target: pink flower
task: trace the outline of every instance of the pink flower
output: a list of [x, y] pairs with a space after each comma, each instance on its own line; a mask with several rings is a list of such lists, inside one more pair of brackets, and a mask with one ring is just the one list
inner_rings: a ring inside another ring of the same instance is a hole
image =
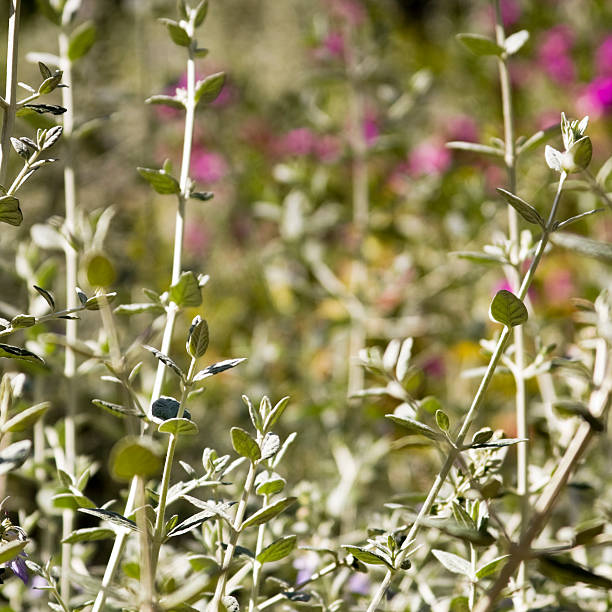
[[472, 142], [476, 142], [478, 139], [478, 130], [476, 122], [470, 116], [464, 115], [459, 115], [449, 118], [446, 129], [448, 140], [455, 140]]
[[584, 112], [596, 117], [608, 113], [612, 111], [612, 76], [602, 76], [596, 78], [588, 84], [577, 102], [577, 106]]
[[363, 132], [367, 146], [372, 146], [379, 137], [380, 133], [378, 122], [376, 116], [372, 113], [366, 113], [363, 123]]
[[184, 242], [185, 250], [191, 255], [195, 257], [201, 256], [204, 252], [210, 241], [209, 233], [207, 232], [202, 224], [192, 222], [187, 224], [185, 229]]
[[573, 34], [570, 29], [565, 26], [557, 26], [544, 34], [538, 48], [538, 62], [541, 67], [548, 75], [552, 79], [561, 84], [566, 84], [575, 80], [575, 68], [572, 60], [570, 56], [570, 52], [573, 46], [574, 38]]
[[430, 377], [441, 379], [445, 374], [446, 368], [442, 356], [433, 356], [424, 363], [422, 367], [425, 374]]
[[417, 145], [411, 152], [408, 159], [408, 171], [411, 175], [416, 176], [431, 174], [440, 174], [446, 171], [450, 165], [451, 161], [451, 153], [443, 144], [437, 141], [429, 140]]
[[229, 170], [228, 164], [223, 156], [218, 153], [213, 152], [209, 152], [202, 148], [198, 147], [193, 149], [191, 164], [191, 172], [194, 179], [206, 184], [214, 183], [226, 176]]
[[573, 279], [572, 272], [566, 268], [557, 268], [550, 271], [543, 281], [543, 292], [547, 301], [554, 303], [563, 303], [576, 294], [576, 290]]
[[302, 156], [309, 155], [313, 150], [316, 140], [314, 133], [309, 128], [297, 128], [289, 132], [284, 136], [279, 145], [280, 153], [295, 156]]
[[366, 12], [362, 3], [357, 0], [328, 0], [332, 14], [341, 19], [346, 21], [349, 25], [356, 26], [362, 23], [366, 17]]
[[323, 41], [323, 46], [329, 56], [337, 58], [342, 58], [344, 55], [344, 40], [341, 32], [331, 31]]
[[332, 135], [324, 135], [317, 138], [314, 145], [314, 150], [315, 154], [320, 161], [324, 163], [332, 163], [338, 160], [342, 153], [342, 147], [338, 138]]
[[599, 75], [612, 75], [612, 35], [607, 37], [606, 37], [597, 50], [596, 55], [596, 64]]

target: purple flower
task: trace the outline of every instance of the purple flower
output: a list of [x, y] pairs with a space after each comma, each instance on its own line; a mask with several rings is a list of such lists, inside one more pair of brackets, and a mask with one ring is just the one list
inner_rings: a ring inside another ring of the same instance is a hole
[[572, 82], [575, 78], [575, 69], [573, 61], [570, 56], [570, 52], [573, 46], [574, 38], [572, 31], [567, 26], [558, 26], [551, 29], [543, 35], [538, 50], [538, 63], [551, 79], [561, 84], [566, 84]]
[[295, 156], [305, 156], [310, 154], [315, 146], [316, 138], [313, 132], [307, 128], [297, 128], [287, 133], [282, 139], [279, 145], [280, 153]]
[[332, 57], [338, 58], [342, 58], [344, 55], [344, 40], [341, 32], [331, 31], [323, 41], [323, 46], [328, 55]]
[[612, 76], [602, 76], [596, 78], [588, 84], [579, 99], [577, 103], [580, 109], [593, 116], [600, 116], [612, 111]]
[[226, 176], [229, 170], [227, 162], [223, 156], [218, 153], [206, 151], [205, 149], [198, 147], [193, 149], [192, 158], [191, 169], [193, 177], [198, 181], [208, 184], [214, 183], [220, 180]]
[[476, 122], [470, 116], [464, 115], [459, 115], [449, 118], [446, 129], [448, 140], [455, 140], [472, 142], [476, 142], [478, 139], [478, 128]]
[[314, 551], [309, 551], [305, 554], [294, 559], [293, 565], [298, 571], [295, 583], [300, 584], [310, 579], [317, 567], [319, 561], [318, 556]]
[[360, 572], [355, 572], [357, 573], [353, 573], [347, 582], [347, 588], [349, 592], [366, 596], [370, 593], [371, 584], [368, 575]]
[[320, 161], [324, 163], [332, 163], [338, 160], [342, 152], [342, 147], [340, 141], [335, 136], [327, 134], [317, 138], [314, 146], [315, 154]]
[[24, 584], [28, 584], [29, 579], [29, 575], [27, 566], [24, 560], [27, 556], [25, 553], [21, 552], [18, 556], [8, 563], [9, 568], [11, 569], [14, 574], [24, 582]]
[[441, 174], [449, 168], [451, 161], [451, 153], [442, 143], [432, 140], [428, 140], [419, 144], [411, 151], [408, 161], [408, 169], [410, 174], [417, 176], [432, 174], [436, 175]]
[[596, 55], [596, 64], [599, 75], [612, 75], [612, 35], [605, 38], [597, 50]]
[[367, 113], [364, 119], [363, 124], [363, 132], [364, 136], [367, 146], [372, 146], [378, 138], [380, 134], [380, 131], [377, 118], [373, 113]]

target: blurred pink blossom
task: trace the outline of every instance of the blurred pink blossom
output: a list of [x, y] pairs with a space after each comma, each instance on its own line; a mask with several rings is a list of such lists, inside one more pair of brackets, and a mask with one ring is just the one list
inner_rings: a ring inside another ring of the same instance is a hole
[[423, 364], [422, 368], [425, 374], [430, 377], [435, 378], [442, 378], [445, 374], [446, 370], [443, 358], [440, 354], [437, 356], [432, 356]]
[[203, 183], [208, 184], [217, 182], [227, 175], [229, 168], [226, 160], [221, 154], [207, 151], [201, 147], [197, 146], [193, 148], [191, 164], [191, 173], [194, 179]]
[[201, 256], [204, 252], [209, 243], [210, 239], [209, 233], [204, 228], [202, 224], [190, 222], [185, 226], [184, 243], [185, 249], [187, 253], [195, 257]]
[[451, 163], [451, 153], [441, 142], [433, 140], [428, 140], [418, 144], [411, 152], [408, 159], [408, 171], [411, 175], [416, 176], [431, 174], [440, 174], [447, 170]]
[[331, 13], [335, 16], [345, 21], [352, 26], [356, 26], [362, 23], [366, 17], [366, 12], [362, 3], [358, 0], [327, 0]]
[[596, 65], [599, 75], [612, 75], [612, 34], [603, 40], [596, 53]]
[[567, 26], [561, 25], [550, 29], [549, 31], [543, 34], [537, 51], [538, 63], [551, 79], [561, 84], [566, 84], [572, 82], [575, 78], [575, 67], [570, 55], [571, 50], [574, 42], [574, 36], [571, 30]]
[[324, 163], [331, 163], [338, 160], [342, 153], [342, 148], [341, 143], [337, 137], [327, 134], [329, 135], [323, 135], [316, 138], [314, 146], [314, 150], [315, 154], [320, 161]]
[[612, 111], [612, 76], [602, 76], [596, 78], [587, 85], [582, 94], [577, 101], [577, 106], [582, 113], [590, 114], [592, 116], [597, 117]]
[[379, 124], [377, 118], [375, 114], [371, 112], [366, 113], [363, 123], [363, 132], [367, 146], [372, 146], [378, 138], [380, 134]]
[[547, 274], [543, 281], [543, 292], [546, 300], [552, 303], [566, 302], [570, 298], [576, 295], [576, 288], [573, 279], [572, 272], [566, 268], [555, 268]]
[[478, 139], [478, 130], [476, 122], [472, 117], [465, 115], [459, 115], [448, 118], [446, 126], [447, 140], [455, 140], [472, 142], [476, 142]]
[[323, 46], [328, 55], [332, 57], [338, 58], [342, 58], [344, 55], [344, 39], [341, 33], [336, 31], [333, 31], [328, 33], [327, 37], [323, 40]]
[[294, 156], [303, 156], [308, 155], [313, 151], [316, 141], [316, 135], [308, 128], [296, 128], [284, 135], [278, 145], [279, 153]]

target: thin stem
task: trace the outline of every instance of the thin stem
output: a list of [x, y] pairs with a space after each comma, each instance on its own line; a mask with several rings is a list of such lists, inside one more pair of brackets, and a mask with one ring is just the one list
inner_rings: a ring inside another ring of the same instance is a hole
[[[468, 412], [465, 417], [461, 428], [445, 462], [439, 472], [406, 538], [405, 544], [396, 557], [396, 567], [400, 567], [408, 552], [408, 544], [414, 540], [422, 521], [429, 513], [447, 477], [468, 432], [473, 422], [504, 351], [510, 335], [510, 327], [504, 327], [485, 373]], [[529, 269], [524, 278], [518, 293], [518, 298], [523, 300], [531, 283], [547, 244], [550, 233], [552, 229], [566, 176], [564, 172], [560, 176], [557, 192], [551, 210], [548, 221]], [[366, 612], [375, 612], [392, 580], [395, 570], [388, 570]]]
[[141, 600], [141, 608], [142, 612], [153, 612], [155, 608], [155, 571], [152, 565], [149, 526], [146, 514], [146, 501], [145, 484], [142, 477], [137, 476], [138, 501], [139, 507], [136, 513], [136, 521], [139, 528], [140, 558], [140, 582], [142, 591]]
[[256, 466], [252, 461], [249, 467], [249, 471], [244, 485], [242, 494], [235, 517], [229, 544], [226, 550], [221, 571], [213, 598], [207, 607], [207, 612], [217, 612], [225, 594], [225, 589], [230, 566], [240, 534], [240, 530], [244, 517], [248, 500], [255, 480]]
[[[69, 234], [74, 234], [76, 229], [76, 184], [74, 166], [74, 148], [73, 137], [74, 113], [72, 63], [68, 56], [69, 38], [68, 33], [63, 26], [58, 37], [60, 56], [60, 65], [63, 72], [63, 81], [66, 87], [62, 88], [62, 103], [66, 110], [63, 116], [63, 136], [65, 144], [64, 185], [65, 199], [65, 219], [66, 229]], [[74, 378], [76, 371], [76, 354], [72, 348], [77, 340], [77, 320], [66, 320], [66, 339], [64, 373], [68, 386], [66, 398], [65, 433], [65, 469], [71, 474], [75, 474], [76, 466], [76, 431], [75, 418], [77, 411], [77, 398]], [[67, 242], [65, 248], [66, 270], [66, 305], [69, 310], [78, 306], [78, 301], [76, 292], [78, 265], [78, 254], [74, 247]], [[61, 595], [68, 602], [70, 597], [70, 580], [71, 552], [72, 548], [70, 544], [62, 544], [62, 562]], [[73, 510], [64, 510], [62, 514], [62, 537], [66, 538], [72, 532], [74, 515]]]
[[[511, 84], [509, 73], [507, 56], [504, 54], [498, 58], [498, 64], [502, 102], [505, 153], [504, 160], [508, 177], [508, 188], [511, 193], [516, 193], [516, 161], [514, 119]], [[523, 325], [514, 327], [514, 366], [512, 370], [515, 382], [515, 405], [517, 437], [528, 440], [526, 394], [524, 372], [525, 365]], [[521, 535], [526, 527], [530, 511], [529, 506], [528, 464], [529, 460], [529, 441], [517, 445], [517, 493], [520, 499], [521, 517]], [[513, 207], [508, 206], [508, 222], [510, 243], [518, 250], [519, 237], [518, 228], [518, 213]], [[518, 596], [515, 600], [515, 609], [520, 612], [526, 609], [525, 590], [525, 564], [519, 568], [519, 574], [517, 578]], [[495, 28], [497, 45], [504, 47], [505, 35], [501, 11], [501, 0], [495, 0], [496, 24]], [[519, 271], [511, 266], [508, 271], [513, 290], [517, 290], [519, 282]]]
[[10, 147], [10, 138], [13, 132], [16, 108], [17, 67], [18, 63], [18, 41], [21, 0], [10, 0], [9, 14], [6, 67], [6, 91], [4, 100], [5, 106], [3, 116], [0, 140], [0, 185], [6, 185]]
[[[258, 612], [259, 609], [257, 603], [259, 592], [262, 569], [262, 564], [257, 561], [255, 561], [253, 565], [253, 573], [252, 586], [249, 603], [249, 612]], [[255, 556], [257, 557], [263, 549], [264, 538], [265, 534], [265, 524], [259, 525]], [[267, 505], [268, 501], [268, 496], [265, 496], [264, 505]]]
[[[185, 211], [185, 205], [188, 198], [189, 171], [190, 167], [195, 113], [195, 62], [191, 47], [187, 62], [187, 93], [183, 148], [180, 179], [181, 194], [179, 194], [178, 208], [176, 217], [175, 238], [171, 284], [176, 283], [179, 279], [182, 266], [182, 255]], [[117, 536], [105, 572], [101, 587], [91, 612], [101, 612], [106, 601], [106, 591], [113, 579], [122, 555], [128, 533], [120, 532]], [[170, 348], [178, 308], [174, 303], [170, 303], [160, 349], [162, 353], [167, 354]], [[158, 366], [151, 396], [153, 401], [160, 396], [165, 372], [165, 367], [161, 362]], [[136, 479], [132, 479], [124, 514], [130, 514], [134, 508], [137, 486]]]

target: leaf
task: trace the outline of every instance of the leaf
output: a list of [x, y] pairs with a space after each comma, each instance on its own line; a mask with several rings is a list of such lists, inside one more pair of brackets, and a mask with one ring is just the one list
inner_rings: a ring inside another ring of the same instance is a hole
[[398, 416], [393, 414], [387, 414], [384, 416], [397, 424], [407, 429], [410, 433], [424, 436], [432, 440], [439, 441], [443, 439], [443, 436], [428, 426], [416, 420], [411, 418]]
[[478, 263], [485, 264], [505, 264], [506, 262], [505, 258], [500, 256], [493, 255], [488, 253], [481, 252], [461, 251], [455, 251], [450, 254], [464, 259]]
[[180, 110], [185, 110], [185, 105], [178, 97], [159, 94], [160, 95], [154, 95], [146, 99], [144, 103], [155, 105], [163, 105]]
[[10, 345], [0, 343], [0, 358], [18, 359], [32, 363], [45, 363], [42, 359], [32, 352], [26, 349]]
[[211, 365], [198, 372], [193, 379], [194, 383], [232, 368], [246, 360], [246, 358], [237, 358], [235, 359], [228, 359]]
[[479, 154], [488, 155], [494, 157], [502, 158], [504, 155], [504, 151], [500, 148], [467, 141], [450, 141], [445, 144], [446, 148], [457, 150], [461, 150]]
[[209, 343], [209, 330], [207, 322], [198, 315], [193, 320], [190, 328], [187, 343], [187, 351], [190, 356], [194, 358], [200, 358], [206, 353]]
[[51, 128], [44, 133], [44, 139], [41, 145], [41, 150], [45, 150], [50, 148], [58, 141], [61, 136], [63, 132], [63, 126], [56, 126]]
[[226, 502], [217, 502], [213, 500], [206, 501], [187, 495], [182, 495], [182, 497], [197, 507], [213, 514], [213, 515], [223, 519], [230, 527], [232, 526], [233, 518], [229, 511], [231, 507], [235, 502], [228, 503]]
[[472, 572], [471, 563], [455, 554], [436, 549], [432, 549], [432, 553], [442, 564], [445, 568], [454, 573], [464, 575], [468, 577], [472, 577]]
[[176, 179], [162, 170], [140, 167], [136, 168], [144, 179], [147, 180], [156, 192], [162, 194], [180, 194], [180, 185]]
[[169, 357], [165, 355], [153, 347], [148, 345], [143, 345], [143, 349], [144, 348], [149, 351], [160, 361], [166, 366], [172, 370], [179, 378], [184, 379], [184, 375], [182, 371], [176, 363]]
[[145, 478], [155, 476], [161, 471], [162, 465], [162, 461], [159, 455], [157, 447], [151, 439], [144, 437], [128, 436], [119, 440], [112, 449], [110, 455], [110, 466], [112, 474], [117, 480], [128, 481], [137, 475]]
[[22, 440], [12, 444], [0, 452], [0, 475], [5, 474], [23, 465], [29, 456], [32, 448], [32, 442], [29, 440]]
[[[167, 420], [176, 418], [179, 412], [180, 404], [174, 397], [161, 396], [161, 397], [154, 401], [151, 406], [151, 413], [156, 419]], [[191, 414], [185, 409], [182, 416], [187, 419], [191, 419]]]
[[514, 445], [518, 443], [528, 441], [527, 439], [521, 438], [505, 438], [507, 439], [498, 440], [491, 442], [480, 443], [476, 444], [472, 444], [469, 448], [475, 449], [492, 448], [502, 448], [508, 446]]
[[280, 448], [280, 440], [279, 436], [273, 433], [269, 432], [264, 436], [261, 445], [261, 459], [264, 460], [268, 459], [272, 457], [277, 453]]
[[19, 554], [25, 547], [29, 542], [29, 540], [23, 540], [18, 539], [11, 541], [2, 541], [0, 544], [0, 563], [5, 563], [10, 561], [19, 555]]
[[187, 418], [173, 418], [165, 421], [158, 426], [158, 432], [176, 435], [178, 434], [187, 435], [196, 435], [199, 431], [198, 427], [196, 423]]
[[450, 425], [449, 419], [445, 412], [441, 410], [437, 410], [435, 414], [436, 423], [441, 430], [445, 432], [448, 432]]
[[195, 13], [194, 24], [196, 28], [201, 25], [205, 19], [208, 11], [209, 0], [201, 0], [195, 9]]
[[413, 338], [407, 338], [402, 343], [397, 360], [395, 373], [397, 378], [402, 383], [410, 370], [410, 361], [412, 353], [413, 342]]
[[124, 415], [128, 415], [142, 417], [143, 415], [139, 411], [100, 399], [93, 399], [92, 404], [109, 412], [115, 416], [123, 417]]
[[158, 20], [166, 26], [169, 34], [173, 42], [179, 46], [188, 47], [191, 43], [191, 38], [188, 33], [180, 24], [175, 21], [165, 18], [161, 18]]
[[94, 527], [92, 528], [84, 528], [73, 531], [70, 535], [62, 539], [62, 543], [72, 544], [80, 542], [87, 542], [115, 538], [117, 533], [111, 529], [99, 527]]
[[20, 226], [23, 220], [23, 215], [19, 205], [19, 201], [16, 197], [8, 195], [4, 195], [0, 197], [0, 221], [14, 226]]
[[272, 519], [277, 516], [289, 507], [294, 504], [297, 498], [295, 497], [289, 497], [287, 498], [283, 498], [274, 503], [263, 508], [253, 514], [241, 524], [239, 530], [241, 531], [245, 528], [260, 525], [268, 522]]
[[599, 208], [601, 209], [594, 209], [571, 217], [561, 222], [556, 223], [554, 227], [555, 231], [559, 230], [588, 216], [592, 215], [596, 213], [602, 212], [606, 209]]
[[476, 572], [476, 578], [480, 580], [485, 577], [495, 574], [503, 563], [510, 555], [503, 555], [496, 558], [480, 567]]
[[113, 284], [116, 278], [115, 270], [109, 258], [105, 255], [101, 253], [93, 253], [88, 256], [85, 264], [87, 277], [89, 284], [93, 287], [108, 287]]
[[492, 40], [482, 35], [466, 33], [462, 33], [455, 36], [468, 50], [478, 56], [495, 55], [500, 56], [505, 50]]
[[256, 560], [262, 564], [269, 562], [279, 561], [287, 556], [295, 549], [297, 541], [297, 535], [290, 535], [281, 538], [275, 541], [264, 549], [257, 555]]
[[240, 455], [249, 459], [253, 464], [260, 459], [262, 455], [259, 446], [256, 441], [252, 438], [248, 432], [238, 427], [232, 427], [231, 434], [232, 445], [235, 451]]
[[202, 201], [206, 201], [210, 200], [214, 197], [214, 193], [209, 191], [205, 192], [191, 191], [189, 195], [190, 198], [195, 199]]
[[45, 300], [53, 311], [56, 308], [54, 298], [50, 292], [34, 284], [33, 287]]
[[547, 163], [550, 168], [558, 172], [562, 172], [562, 160], [563, 156], [561, 152], [546, 144], [545, 151], [545, 158]]
[[257, 495], [272, 495], [278, 493], [283, 490], [286, 484], [286, 480], [277, 474], [271, 474], [260, 480], [257, 478], [255, 483], [256, 487], [255, 491]]
[[200, 306], [202, 302], [201, 291], [196, 275], [190, 271], [181, 273], [178, 281], [170, 287], [169, 293], [169, 297], [177, 306], [184, 307], [195, 307]]
[[504, 47], [508, 55], [512, 55], [518, 52], [528, 40], [530, 35], [527, 30], [521, 30], [514, 33], [505, 39], [504, 43]]
[[499, 290], [492, 301], [490, 308], [490, 318], [508, 327], [512, 327], [523, 324], [528, 318], [528, 313], [524, 303], [511, 292], [506, 290]]
[[472, 438], [472, 444], [481, 444], [486, 442], [493, 436], [494, 432], [490, 427], [484, 427], [475, 433]]
[[612, 589], [612, 580], [606, 577], [597, 574], [585, 567], [576, 563], [567, 557], [555, 557], [551, 555], [541, 555], [538, 560], [538, 568], [541, 573], [555, 581], [565, 585], [571, 585], [579, 582], [607, 589]]
[[42, 104], [26, 104], [16, 111], [16, 116], [21, 117], [26, 117], [28, 113], [27, 112], [27, 108], [39, 114], [44, 114], [49, 113], [53, 115], [57, 116], [61, 115], [65, 113], [67, 109], [63, 107], [58, 105]]
[[230, 595], [224, 595], [221, 600], [223, 606], [227, 612], [240, 612], [240, 606], [238, 600], [234, 596]]
[[132, 315], [145, 313], [160, 314], [166, 311], [160, 304], [148, 303], [135, 303], [131, 304], [124, 304], [117, 306], [114, 310], [115, 314], [128, 315]]
[[212, 510], [205, 510], [191, 516], [170, 530], [165, 536], [169, 538], [178, 536], [188, 532], [202, 525], [203, 523], [216, 515]]
[[497, 191], [505, 198], [506, 202], [514, 208], [526, 221], [539, 225], [544, 229], [546, 225], [544, 220], [535, 208], [514, 194], [501, 188], [497, 188]]
[[570, 400], [558, 400], [553, 403], [553, 407], [561, 416], [578, 416], [588, 423], [594, 431], [601, 432], [605, 430], [605, 424], [601, 419], [594, 416], [586, 405], [579, 401], [568, 399]]
[[87, 54], [93, 45], [96, 39], [97, 33], [94, 23], [90, 21], [86, 21], [75, 28], [70, 36], [68, 50], [68, 57], [71, 62], [74, 62]]
[[604, 532], [607, 524], [606, 520], [600, 519], [594, 519], [584, 523], [575, 527], [575, 535], [573, 541], [573, 546], [581, 546], [589, 543], [596, 537]]
[[138, 531], [138, 528], [135, 522], [116, 512], [101, 508], [79, 508], [78, 511], [87, 514], [92, 515], [102, 520], [106, 521], [123, 528], [126, 528], [133, 531]]
[[550, 241], [555, 245], [575, 252], [581, 255], [596, 259], [608, 263], [612, 263], [612, 243], [598, 241], [575, 234], [566, 232], [555, 232], [550, 237]]
[[365, 548], [349, 545], [343, 545], [342, 547], [356, 558], [364, 563], [372, 565], [384, 565], [390, 569], [394, 569], [387, 559], [386, 559], [381, 555]]
[[279, 400], [266, 417], [264, 423], [264, 430], [268, 430], [273, 427], [276, 423], [281, 417], [285, 410], [288, 404], [290, 397], [286, 396]]
[[196, 104], [201, 101], [206, 104], [213, 102], [219, 95], [223, 87], [225, 80], [225, 73], [221, 72], [210, 75], [197, 82], [195, 88], [195, 100]]
[[10, 432], [20, 432], [25, 430], [32, 426], [41, 418], [51, 405], [50, 402], [43, 402], [30, 407], [17, 414], [4, 423], [1, 429], [3, 433]]

